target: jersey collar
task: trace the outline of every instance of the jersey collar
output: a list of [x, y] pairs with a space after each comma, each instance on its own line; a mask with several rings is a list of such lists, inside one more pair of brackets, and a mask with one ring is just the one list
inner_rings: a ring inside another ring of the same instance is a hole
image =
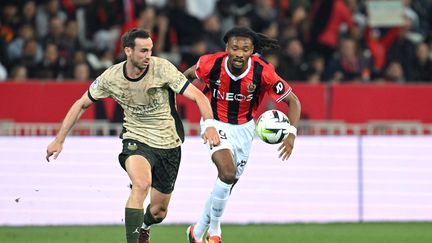
[[136, 78], [131, 78], [127, 75], [126, 68], [126, 60], [123, 65], [123, 74], [125, 78], [129, 81], [133, 82], [137, 82], [144, 78], [144, 77], [147, 73], [149, 69], [150, 63], [149, 64], [146, 69], [143, 73], [143, 74]]
[[228, 67], [228, 57], [229, 56], [225, 57], [225, 70], [229, 76], [232, 80], [237, 81], [245, 77], [248, 73], [251, 67], [251, 58], [248, 59], [248, 66], [246, 70], [240, 75], [236, 77], [236, 76], [231, 73]]

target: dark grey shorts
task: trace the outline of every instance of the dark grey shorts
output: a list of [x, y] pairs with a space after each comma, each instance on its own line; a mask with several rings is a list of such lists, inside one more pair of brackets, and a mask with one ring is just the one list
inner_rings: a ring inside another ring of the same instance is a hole
[[123, 139], [123, 149], [119, 156], [119, 160], [120, 164], [125, 171], [126, 169], [125, 162], [129, 156], [134, 155], [140, 155], [147, 159], [151, 165], [152, 175], [152, 187], [163, 193], [167, 194], [171, 193], [174, 189], [175, 182], [177, 177], [181, 158], [181, 146], [175, 148], [169, 149], [164, 149], [154, 148], [147, 145], [138, 141], [129, 139]]

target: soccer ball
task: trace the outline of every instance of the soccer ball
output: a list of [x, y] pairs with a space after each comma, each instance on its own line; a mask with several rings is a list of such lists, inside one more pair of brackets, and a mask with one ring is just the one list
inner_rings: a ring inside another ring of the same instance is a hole
[[277, 144], [283, 141], [287, 137], [289, 133], [290, 125], [288, 117], [282, 112], [278, 110], [268, 110], [261, 115], [257, 120], [255, 130], [257, 135], [265, 142], [271, 144]]

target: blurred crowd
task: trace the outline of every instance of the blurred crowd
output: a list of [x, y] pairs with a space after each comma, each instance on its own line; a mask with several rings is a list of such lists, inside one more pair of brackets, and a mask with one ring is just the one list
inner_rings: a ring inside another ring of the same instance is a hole
[[225, 46], [221, 39], [226, 31], [236, 25], [245, 26], [279, 40], [280, 50], [260, 53], [264, 59], [273, 64], [280, 76], [288, 81], [323, 83], [357, 82], [361, 83], [384, 82], [432, 82], [432, 0], [403, 0], [403, 25], [381, 28], [370, 26], [365, 1], [356, 0], [160, 0], [18, 0], [14, 1], [2, 1], [0, 17], [0, 80], [15, 81], [38, 80], [57, 80], [63, 82], [75, 82], [92, 80], [108, 67], [124, 59], [124, 54], [120, 47], [120, 36], [134, 26], [150, 32], [154, 41], [154, 55], [169, 59], [182, 71], [195, 64], [200, 55], [224, 50]]

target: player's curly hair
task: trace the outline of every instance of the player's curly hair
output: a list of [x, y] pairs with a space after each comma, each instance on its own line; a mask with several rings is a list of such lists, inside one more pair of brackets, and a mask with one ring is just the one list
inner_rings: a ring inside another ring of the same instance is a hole
[[275, 50], [280, 48], [280, 46], [277, 40], [269, 37], [261, 33], [257, 33], [254, 31], [246, 27], [235, 27], [231, 29], [224, 35], [223, 40], [226, 44], [230, 38], [234, 36], [238, 36], [250, 38], [252, 41], [254, 45], [254, 52], [262, 54], [263, 51], [270, 50]]
[[129, 47], [133, 49], [135, 46], [135, 39], [138, 38], [142, 38], [146, 39], [151, 37], [150, 36], [149, 32], [143, 30], [138, 28], [134, 28], [123, 34], [121, 41], [122, 41], [122, 48]]

